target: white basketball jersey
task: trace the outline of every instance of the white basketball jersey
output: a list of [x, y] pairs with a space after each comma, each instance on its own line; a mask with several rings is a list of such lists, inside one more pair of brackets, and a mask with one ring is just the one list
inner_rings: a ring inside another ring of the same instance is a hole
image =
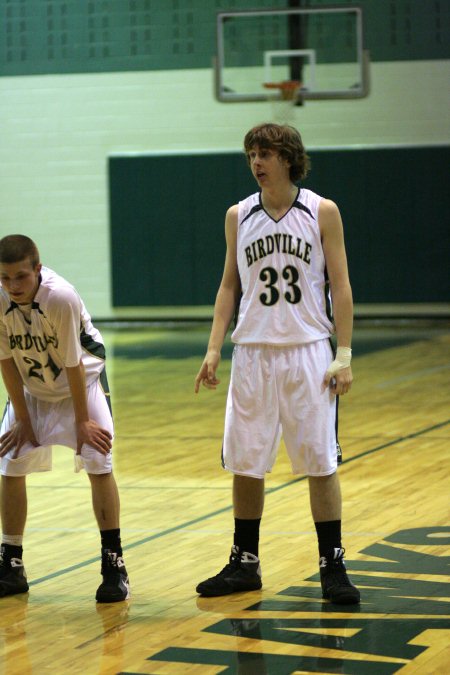
[[334, 331], [331, 315], [331, 304], [324, 257], [318, 220], [318, 211], [321, 197], [313, 192], [302, 188], [287, 213], [276, 222], [264, 209], [261, 200], [261, 193], [255, 193], [239, 203], [238, 218], [237, 247], [238, 266], [242, 288], [242, 295], [238, 315], [237, 325], [231, 338], [237, 344], [255, 344], [294, 345], [307, 343], [330, 337]]
[[13, 358], [22, 378], [25, 388], [34, 396], [45, 401], [54, 401], [68, 398], [71, 394], [64, 367], [76, 367], [81, 360], [84, 365], [87, 385], [97, 378], [104, 368], [105, 351], [101, 335], [91, 322], [91, 318], [75, 288], [64, 279], [48, 268], [42, 267], [40, 285], [31, 305], [22, 308], [11, 300], [0, 284], [0, 359]]

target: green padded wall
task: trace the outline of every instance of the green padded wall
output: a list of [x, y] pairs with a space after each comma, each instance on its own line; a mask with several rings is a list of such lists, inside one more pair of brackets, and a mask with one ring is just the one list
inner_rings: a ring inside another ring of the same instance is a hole
[[113, 270], [113, 306], [170, 305], [199, 305], [212, 304], [221, 277], [224, 251], [224, 218], [227, 207], [239, 197], [241, 185], [247, 191], [252, 190], [252, 183], [244, 158], [235, 154], [112, 158], [109, 163], [110, 187], [112, 263]]
[[[221, 277], [225, 252], [224, 217], [227, 208], [257, 189], [242, 153], [165, 156], [111, 157], [109, 162], [113, 307], [205, 305], [213, 304]], [[304, 185], [337, 202], [343, 216], [352, 286], [356, 303], [446, 302], [449, 296], [448, 263], [449, 238], [447, 220], [447, 168], [449, 164], [450, 147], [428, 147], [355, 150], [332, 150], [311, 152], [312, 170]]]

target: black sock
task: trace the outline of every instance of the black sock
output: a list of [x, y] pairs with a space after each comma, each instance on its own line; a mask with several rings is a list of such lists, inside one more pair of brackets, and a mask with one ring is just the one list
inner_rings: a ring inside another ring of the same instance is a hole
[[241, 519], [235, 518], [234, 544], [239, 547], [240, 551], [243, 551], [251, 553], [258, 557], [259, 554], [259, 534], [261, 518], [259, 519]]
[[23, 554], [23, 547], [4, 543], [2, 543], [0, 548], [2, 557], [5, 563], [9, 564], [12, 558], [16, 558], [22, 560]]
[[116, 529], [104, 530], [100, 530], [102, 551], [109, 550], [115, 553], [121, 557], [123, 553], [122, 552], [120, 533], [120, 529], [118, 528]]
[[328, 554], [335, 548], [341, 548], [341, 520], [335, 520], [331, 521], [317, 522], [315, 524], [318, 538], [319, 555], [324, 556]]

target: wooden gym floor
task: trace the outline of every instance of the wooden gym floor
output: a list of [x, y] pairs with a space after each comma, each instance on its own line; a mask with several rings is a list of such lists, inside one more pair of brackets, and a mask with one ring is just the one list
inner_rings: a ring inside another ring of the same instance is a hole
[[99, 580], [99, 540], [91, 508], [87, 477], [73, 474], [71, 450], [55, 447], [53, 472], [31, 476], [28, 481], [29, 511], [23, 554], [31, 588], [28, 594], [0, 599], [0, 671], [1, 675], [52, 674], [257, 675], [284, 675], [308, 673], [432, 675], [450, 673], [450, 532], [449, 509], [450, 429], [450, 329], [441, 321], [440, 326], [418, 325], [356, 327], [354, 347], [354, 388], [341, 402], [339, 435], [345, 458], [340, 473], [344, 503], [343, 537], [350, 574], [362, 591], [361, 607], [335, 607], [321, 599], [317, 571], [318, 556], [305, 478], [292, 476], [282, 444], [275, 469], [268, 479], [260, 548], [264, 585], [261, 591], [214, 599], [197, 598], [195, 583], [219, 570], [226, 562], [231, 542], [230, 476], [220, 468], [221, 437], [231, 349], [228, 344], [220, 370], [222, 384], [216, 392], [193, 393], [193, 383], [207, 343], [208, 328], [202, 325], [173, 328], [102, 329], [109, 353], [108, 369], [116, 424], [115, 469], [122, 500], [122, 538], [132, 586], [132, 599], [126, 603], [95, 605], [94, 596]]

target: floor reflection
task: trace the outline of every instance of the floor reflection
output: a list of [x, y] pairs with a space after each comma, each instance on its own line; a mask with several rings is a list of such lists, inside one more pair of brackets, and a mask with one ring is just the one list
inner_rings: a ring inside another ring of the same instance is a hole
[[29, 593], [19, 595], [5, 598], [2, 598], [2, 603], [0, 615], [0, 633], [2, 644], [2, 658], [0, 659], [5, 673], [12, 673], [17, 672], [17, 664], [20, 663], [20, 672], [25, 675], [32, 672], [31, 662], [28, 648], [27, 631], [27, 621]]

